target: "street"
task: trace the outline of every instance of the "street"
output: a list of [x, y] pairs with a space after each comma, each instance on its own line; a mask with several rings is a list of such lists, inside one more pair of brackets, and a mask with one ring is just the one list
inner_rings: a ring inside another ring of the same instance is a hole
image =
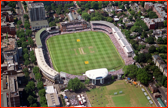
[[16, 2], [18, 3], [18, 7], [20, 8], [17, 9], [18, 19], [22, 21], [23, 26], [24, 24], [24, 17], [23, 19], [24, 13], [23, 8], [21, 4], [21, 1]]

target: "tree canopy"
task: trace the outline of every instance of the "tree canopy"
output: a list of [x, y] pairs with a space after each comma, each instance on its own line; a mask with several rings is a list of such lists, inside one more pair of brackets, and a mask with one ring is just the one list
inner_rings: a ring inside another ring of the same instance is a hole
[[39, 67], [35, 67], [37, 66], [33, 67], [33, 73], [35, 74], [39, 72]]
[[27, 93], [32, 92], [35, 88], [35, 83], [33, 81], [29, 81], [25, 88], [25, 89]]
[[83, 83], [77, 78], [73, 78], [75, 79], [70, 79], [68, 83], [68, 88], [67, 86], [68, 89], [73, 91], [77, 91], [84, 88], [85, 87]]
[[82, 14], [82, 18], [83, 18], [87, 21], [91, 20], [90, 19], [90, 15], [86, 12], [83, 12]]
[[146, 37], [146, 42], [150, 44], [153, 44], [154, 42], [154, 38], [152, 37], [148, 37], [147, 39]]
[[40, 81], [37, 83], [37, 87], [39, 90], [45, 88], [43, 87], [43, 83], [44, 82]]
[[39, 95], [41, 97], [45, 96], [45, 89], [41, 89], [41, 91], [40, 89], [38, 93]]
[[149, 81], [153, 78], [148, 74], [149, 73], [144, 70], [146, 69], [143, 69], [139, 68], [137, 74], [138, 72], [137, 76], [137, 80], [146, 85], [148, 84], [148, 80]]
[[125, 66], [124, 69], [124, 75], [130, 77], [131, 78], [135, 78], [137, 74], [138, 69], [136, 65], [127, 65], [129, 66]]
[[8, 3], [8, 7], [9, 6], [13, 8], [17, 7], [16, 6], [16, 2], [15, 1], [11, 1]]

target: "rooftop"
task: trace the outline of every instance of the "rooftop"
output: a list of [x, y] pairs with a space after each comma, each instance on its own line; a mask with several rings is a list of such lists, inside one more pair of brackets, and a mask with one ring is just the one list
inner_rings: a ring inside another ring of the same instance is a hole
[[3, 51], [10, 51], [15, 49], [16, 47], [16, 40], [12, 38], [8, 38], [8, 42], [7, 39], [5, 39], [1, 40], [1, 48], [3, 48]]
[[32, 2], [28, 4], [28, 7], [31, 8], [35, 8], [44, 7], [44, 4], [42, 3], [32, 3]]
[[41, 33], [45, 31], [47, 29], [43, 28], [41, 29], [37, 32], [36, 32], [35, 36], [36, 42], [37, 47], [39, 45], [43, 46], [42, 45], [40, 37]]
[[46, 74], [47, 74], [50, 78], [55, 79], [55, 77], [60, 73], [56, 71], [50, 67], [49, 67], [44, 58], [44, 57], [43, 53], [42, 48], [35, 48], [35, 53], [37, 61], [39, 68], [41, 68], [41, 71], [42, 69], [45, 73]]
[[49, 93], [51, 94], [46, 94], [46, 98], [48, 106], [49, 107], [56, 106], [60, 106], [60, 104], [58, 96], [56, 93]]
[[39, 21], [32, 21], [31, 23], [31, 27], [35, 27], [44, 26], [48, 25], [48, 21], [46, 20], [41, 20]]

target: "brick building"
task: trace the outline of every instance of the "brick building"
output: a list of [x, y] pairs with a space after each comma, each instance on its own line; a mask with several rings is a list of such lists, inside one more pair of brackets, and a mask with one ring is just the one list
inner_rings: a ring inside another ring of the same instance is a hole
[[162, 18], [158, 18], [154, 19], [144, 18], [144, 22], [145, 22], [149, 29], [155, 29], [160, 27], [164, 27], [164, 19]]

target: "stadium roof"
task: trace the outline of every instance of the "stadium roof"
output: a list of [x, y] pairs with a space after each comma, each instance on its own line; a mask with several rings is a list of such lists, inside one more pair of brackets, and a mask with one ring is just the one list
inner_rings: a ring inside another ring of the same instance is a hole
[[129, 44], [126, 39], [122, 38], [120, 41], [123, 46], [129, 45]]
[[119, 32], [120, 30], [119, 31], [118, 27], [114, 27], [112, 28], [113, 32]]
[[116, 27], [114, 26], [115, 25], [111, 23], [106, 21], [89, 21], [93, 24], [94, 23], [103, 24], [108, 26], [112, 28]]
[[47, 29], [43, 28], [41, 29], [36, 33], [35, 37], [36, 41], [36, 45], [38, 46], [42, 46], [41, 40], [40, 37], [41, 33], [45, 30]]
[[129, 46], [131, 45], [127, 45], [126, 47], [125, 45], [126, 52], [132, 52], [133, 51], [131, 47]]
[[37, 61], [39, 67], [43, 72], [45, 74], [49, 77], [53, 79], [55, 79], [56, 75], [60, 73], [58, 72], [53, 69], [49, 67], [44, 58], [43, 51], [42, 53], [42, 48], [35, 48], [35, 53]]
[[123, 33], [122, 35], [121, 31], [117, 32], [114, 34], [116, 35], [118, 39], [120, 39], [124, 38]]
[[94, 79], [101, 79], [105, 78], [108, 74], [108, 70], [105, 68], [101, 68], [99, 69], [95, 69], [86, 71], [85, 74], [88, 78], [96, 80]]

